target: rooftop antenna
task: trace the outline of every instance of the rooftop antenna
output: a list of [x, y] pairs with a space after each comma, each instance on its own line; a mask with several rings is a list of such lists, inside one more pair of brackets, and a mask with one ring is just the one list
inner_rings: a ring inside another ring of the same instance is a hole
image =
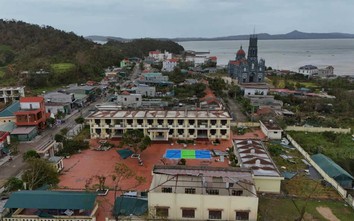
[[254, 24], [253, 35], [255, 35], [255, 26]]

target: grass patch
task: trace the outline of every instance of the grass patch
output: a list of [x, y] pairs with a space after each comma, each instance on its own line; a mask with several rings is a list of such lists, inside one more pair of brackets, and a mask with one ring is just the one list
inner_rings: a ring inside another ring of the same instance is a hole
[[329, 157], [347, 171], [352, 174], [354, 174], [354, 147], [353, 149], [354, 142], [350, 134], [336, 134], [332, 132], [314, 133], [301, 132], [297, 132], [289, 131], [288, 133], [292, 136], [295, 141], [299, 144], [311, 155], [321, 153]]
[[[293, 200], [289, 199], [271, 198], [266, 196], [259, 196], [259, 220], [285, 221], [286, 220], [295, 220], [300, 217], [300, 213], [298, 212], [297, 208], [301, 209], [305, 206], [306, 202], [305, 200], [297, 199]], [[305, 220], [315, 220], [328, 221], [325, 217], [318, 213], [316, 209], [318, 207], [326, 207], [330, 208], [335, 216], [342, 221], [347, 221], [354, 220], [354, 212], [352, 208], [344, 206], [344, 201], [328, 201], [308, 200], [305, 209]]]
[[5, 73], [5, 71], [6, 67], [0, 67], [0, 78], [4, 77]]
[[51, 91], [55, 91], [59, 89], [61, 87], [55, 86], [48, 86], [46, 87], [34, 88], [30, 89], [27, 91], [26, 92], [26, 96], [37, 96], [43, 94], [43, 91], [47, 92]]
[[81, 141], [86, 139], [90, 139], [90, 127], [87, 125], [85, 125], [85, 126], [82, 130], [78, 135], [74, 137], [74, 140]]
[[75, 69], [75, 64], [69, 63], [55, 63], [57, 64], [52, 64], [51, 67], [54, 73], [58, 73], [58, 74], [67, 72], [72, 70]]
[[[301, 87], [311, 88], [315, 88], [319, 86], [316, 83], [312, 82], [299, 81], [291, 80], [287, 80], [288, 83], [295, 85], [298, 83], [302, 86]], [[277, 85], [273, 85], [277, 88], [285, 88], [285, 81], [282, 79], [280, 79], [276, 82], [278, 82]], [[268, 82], [272, 83], [273, 82], [269, 79], [268, 78]]]

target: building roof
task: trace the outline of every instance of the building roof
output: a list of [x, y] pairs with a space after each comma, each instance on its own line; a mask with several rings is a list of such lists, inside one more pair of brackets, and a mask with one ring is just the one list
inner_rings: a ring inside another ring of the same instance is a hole
[[312, 70], [317, 69], [317, 67], [312, 65], [306, 65], [301, 67], [298, 69], [305, 70]]
[[271, 120], [267, 121], [260, 121], [260, 123], [264, 125], [268, 130], [282, 130], [282, 128], [280, 128], [280, 126]]
[[125, 110], [105, 111], [97, 111], [93, 113], [87, 117], [88, 119], [107, 118], [125, 118], [129, 119], [136, 118], [155, 118], [159, 119], [170, 118], [179, 118], [184, 119], [182, 118], [203, 119], [231, 119], [230, 114], [226, 111], [199, 111], [193, 110], [175, 111], [153, 110], [133, 110], [135, 111]]
[[167, 61], [172, 62], [178, 62], [178, 59], [167, 59]]
[[277, 168], [268, 153], [263, 146], [262, 142], [258, 140], [234, 140], [235, 151], [239, 158], [241, 162], [241, 167], [252, 169], [254, 175], [259, 176], [263, 176], [280, 177], [280, 174]]
[[5, 123], [1, 125], [0, 126], [0, 131], [8, 132], [12, 132], [16, 127], [16, 126], [15, 122], [9, 122]]
[[156, 72], [151, 72], [147, 73], [143, 73], [143, 76], [146, 77], [155, 77], [162, 76], [162, 73]]
[[118, 216], [120, 215], [125, 216], [130, 216], [131, 214], [136, 216], [140, 216], [144, 214], [148, 209], [148, 203], [147, 199], [144, 199], [132, 197], [117, 197], [115, 201], [113, 211], [113, 215]]
[[27, 134], [31, 133], [32, 131], [36, 129], [36, 127], [32, 126], [34, 127], [18, 127], [14, 129], [11, 133], [11, 135]]
[[23, 102], [41, 102], [45, 99], [42, 97], [21, 97], [20, 99], [20, 103]]
[[216, 56], [212, 56], [208, 58], [212, 61], [216, 61], [217, 59], [217, 57]]
[[239, 50], [238, 50], [236, 54], [239, 55], [246, 55], [245, 51], [242, 49], [242, 45]]
[[341, 176], [347, 177], [349, 179], [354, 180], [353, 176], [352, 176], [346, 171], [332, 160], [328, 157], [322, 154], [316, 154], [311, 156], [311, 159], [317, 163], [320, 168], [324, 170], [330, 177], [335, 178]]
[[20, 103], [17, 101], [14, 102], [10, 105], [4, 109], [0, 112], [0, 117], [6, 117], [15, 116], [15, 114], [14, 113], [20, 110]]
[[206, 178], [209, 177], [221, 177], [226, 182], [231, 182], [233, 183], [238, 181], [242, 181], [246, 183], [253, 184], [252, 174], [251, 170], [247, 168], [231, 167], [219, 167], [197, 166], [192, 166], [170, 165], [155, 165], [153, 169], [153, 174], [162, 174], [176, 176], [174, 175], [190, 176], [194, 176], [198, 177], [201, 176]]
[[53, 156], [49, 158], [48, 161], [52, 163], [56, 163], [60, 162], [63, 158], [64, 157], [57, 156]]
[[92, 210], [95, 206], [96, 194], [85, 192], [63, 191], [44, 191], [40, 190], [34, 191], [26, 191], [22, 191], [14, 192], [10, 195], [9, 199], [5, 205], [5, 208], [11, 208], [46, 209], [77, 209]]

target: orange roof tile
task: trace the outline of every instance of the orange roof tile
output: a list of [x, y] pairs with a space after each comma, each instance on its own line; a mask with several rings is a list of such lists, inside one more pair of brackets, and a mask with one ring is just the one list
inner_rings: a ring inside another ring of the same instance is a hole
[[23, 102], [41, 102], [45, 99], [42, 97], [21, 97], [20, 99], [20, 103]]

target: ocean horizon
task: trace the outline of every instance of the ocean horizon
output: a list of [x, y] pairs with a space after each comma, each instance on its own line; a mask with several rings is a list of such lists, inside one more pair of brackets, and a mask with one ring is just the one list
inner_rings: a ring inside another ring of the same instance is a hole
[[[339, 75], [354, 75], [354, 39], [301, 39], [299, 40], [258, 40], [258, 59], [262, 58], [265, 59], [266, 67], [270, 66], [274, 69], [297, 71], [299, 67], [310, 64], [322, 68], [328, 66], [334, 66], [334, 74]], [[247, 40], [226, 40], [224, 41], [191, 41], [177, 42], [185, 48], [185, 50], [189, 50], [206, 52], [210, 52], [209, 56], [216, 56], [218, 59], [218, 65], [227, 65], [229, 60], [234, 60], [237, 52], [241, 45], [247, 55], [249, 42]]]

